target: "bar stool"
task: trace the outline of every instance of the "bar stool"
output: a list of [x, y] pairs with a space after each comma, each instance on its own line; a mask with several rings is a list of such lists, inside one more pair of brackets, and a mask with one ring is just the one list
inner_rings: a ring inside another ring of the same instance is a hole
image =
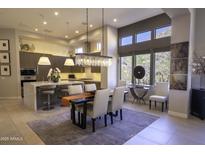
[[51, 98], [51, 97], [55, 92], [56, 85], [55, 87], [55, 85], [51, 85], [49, 86], [44, 86], [40, 87], [41, 94], [46, 95], [47, 95], [47, 106], [42, 109], [45, 110], [50, 110], [54, 108], [54, 106], [51, 106], [51, 100], [50, 102]]

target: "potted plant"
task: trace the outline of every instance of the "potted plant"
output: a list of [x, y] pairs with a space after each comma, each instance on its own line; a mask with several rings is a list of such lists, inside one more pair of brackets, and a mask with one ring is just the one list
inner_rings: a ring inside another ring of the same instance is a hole
[[57, 68], [52, 69], [52, 67], [49, 71], [47, 78], [48, 76], [48, 80], [52, 81], [53, 82], [59, 82], [60, 77], [60, 73], [61, 71]]

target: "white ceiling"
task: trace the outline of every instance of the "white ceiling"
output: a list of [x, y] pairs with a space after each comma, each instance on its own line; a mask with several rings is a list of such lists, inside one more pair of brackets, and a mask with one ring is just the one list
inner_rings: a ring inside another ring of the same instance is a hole
[[[81, 23], [86, 21], [86, 9], [75, 8], [71, 8], [61, 9], [57, 9], [0, 9], [0, 28], [13, 28], [24, 31], [35, 32], [34, 29], [37, 28], [40, 30], [37, 33], [45, 34], [59, 38], [64, 38], [65, 35], [68, 35], [70, 39], [86, 32], [86, 26]], [[159, 14], [163, 13], [162, 9], [156, 8], [107, 8], [104, 10], [105, 14], [105, 24], [113, 26], [117, 28], [151, 17]], [[100, 27], [102, 19], [101, 9], [89, 9], [89, 24], [93, 24], [93, 28], [88, 29], [92, 30]], [[58, 16], [55, 16], [54, 13], [56, 11], [60, 12]], [[117, 18], [117, 23], [113, 22], [113, 18]], [[80, 32], [79, 34], [75, 34], [75, 30], [79, 30]], [[43, 25], [44, 19], [49, 24]], [[69, 22], [69, 26], [67, 26], [66, 22]]]

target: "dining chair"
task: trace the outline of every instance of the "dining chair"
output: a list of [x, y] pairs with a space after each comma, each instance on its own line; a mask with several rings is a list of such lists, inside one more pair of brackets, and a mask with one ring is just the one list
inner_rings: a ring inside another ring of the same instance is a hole
[[92, 83], [94, 84], [86, 84], [84, 85], [85, 91], [85, 92], [89, 92], [96, 91], [97, 90], [96, 85], [97, 84]]
[[[95, 132], [95, 122], [98, 117], [104, 116], [104, 118], [105, 128], [107, 125], [107, 113], [108, 105], [110, 90], [108, 89], [105, 89], [101, 90], [97, 90], [94, 97], [94, 102], [93, 100], [92, 105], [88, 105], [87, 108], [87, 114], [90, 118], [91, 116], [92, 122], [92, 131]], [[82, 106], [80, 106], [76, 109], [82, 113], [82, 109], [83, 110]]]
[[154, 95], [151, 95], [149, 98], [149, 109], [151, 109], [151, 103], [154, 102], [155, 104], [155, 109], [156, 107], [156, 103], [160, 103], [162, 104], [162, 108], [161, 110], [163, 113], [164, 107], [164, 103], [166, 106], [166, 110], [168, 107], [168, 100], [169, 90], [169, 86], [168, 82], [159, 82], [161, 83], [156, 83], [155, 87], [154, 88]]
[[68, 87], [68, 91], [69, 95], [72, 95], [79, 94], [83, 93], [83, 90], [82, 85], [69, 85]]
[[[83, 93], [83, 90], [82, 85], [69, 85], [68, 87], [68, 91], [69, 95], [74, 95]], [[78, 121], [80, 124], [80, 112], [78, 112]], [[71, 120], [73, 118], [71, 113]], [[72, 108], [71, 109], [72, 111]]]
[[112, 101], [111, 100], [108, 104], [108, 114], [110, 115], [111, 119], [111, 124], [113, 124], [113, 116], [115, 112], [116, 116], [118, 115], [118, 111], [120, 111], [120, 118], [122, 121], [122, 108], [124, 101], [124, 95], [125, 87], [116, 87], [113, 94]]

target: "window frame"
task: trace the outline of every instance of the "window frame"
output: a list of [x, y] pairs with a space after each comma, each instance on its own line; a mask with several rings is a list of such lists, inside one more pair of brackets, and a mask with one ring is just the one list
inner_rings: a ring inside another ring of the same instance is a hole
[[[134, 39], [133, 35], [128, 35], [121, 37], [119, 40], [119, 46], [121, 47], [133, 45]], [[131, 44], [122, 45], [122, 39], [127, 37], [132, 37], [132, 39], [130, 40], [132, 40]]]
[[171, 27], [172, 29], [172, 25], [170, 23], [169, 25], [165, 25], [157, 27], [154, 29], [154, 39], [156, 40], [165, 38], [170, 37], [172, 37], [170, 36], [172, 35], [163, 37], [157, 38], [156, 39], [156, 35], [157, 31], [156, 33], [157, 29], [159, 29], [167, 27]]
[[[153, 31], [151, 30], [145, 30], [147, 31], [143, 31], [136, 33], [134, 39], [135, 39], [134, 43], [135, 41], [135, 44], [139, 44], [151, 41], [152, 39], [152, 35]], [[139, 34], [146, 33], [149, 32], [150, 32], [150, 40], [143, 41], [141, 42], [137, 42], [137, 35]]]
[[[150, 83], [148, 84], [153, 85], [155, 84], [155, 63], [156, 65], [155, 60], [156, 60], [155, 57], [155, 53], [172, 52], [168, 50], [160, 51], [155, 51], [151, 50], [149, 51], [143, 52], [131, 55], [129, 56], [132, 56], [132, 83], [135, 84], [136, 84], [136, 80], [133, 74], [133, 69], [136, 65], [136, 57], [137, 55], [150, 54]], [[120, 58], [120, 79], [122, 79], [121, 72], [122, 74], [121, 69], [121, 62], [122, 62], [121, 58], [123, 57], [127, 57], [128, 56], [123, 56], [121, 57]]]

